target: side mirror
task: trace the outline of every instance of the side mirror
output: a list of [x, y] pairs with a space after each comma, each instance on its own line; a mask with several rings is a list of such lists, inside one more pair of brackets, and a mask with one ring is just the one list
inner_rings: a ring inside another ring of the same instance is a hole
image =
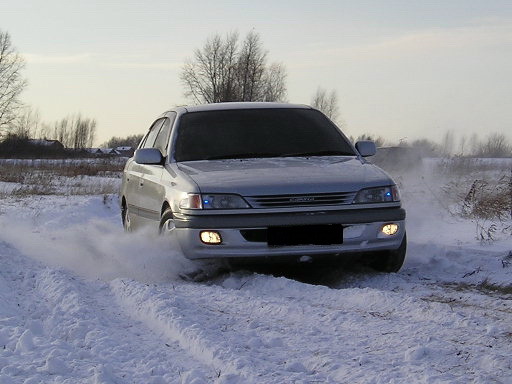
[[154, 165], [162, 165], [164, 158], [161, 153], [159, 149], [153, 148], [143, 148], [141, 149], [136, 149], [134, 157], [134, 161], [139, 164]]
[[368, 141], [364, 140], [366, 141], [358, 141], [355, 145], [356, 148], [362, 157], [367, 157], [372, 156], [376, 154], [376, 147], [374, 142], [372, 141]]

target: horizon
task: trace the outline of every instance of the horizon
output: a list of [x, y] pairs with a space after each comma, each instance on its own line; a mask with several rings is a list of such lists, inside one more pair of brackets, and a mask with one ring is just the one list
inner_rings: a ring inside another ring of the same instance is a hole
[[511, 140], [512, 110], [509, 106], [512, 94], [512, 4], [505, 1], [457, 1], [432, 3], [397, 1], [385, 2], [371, 1], [360, 3], [326, 1], [314, 4], [303, 1], [273, 3], [264, 1], [257, 4], [233, 1], [181, 3], [157, 1], [146, 4], [130, 1], [122, 3], [95, 1], [69, 4], [63, 0], [18, 2], [6, 0], [0, 18], [0, 28], [11, 35], [13, 44], [26, 61], [24, 75], [30, 83], [22, 95], [22, 100], [40, 112], [42, 121], [50, 123], [77, 112], [98, 122], [95, 144], [100, 144], [115, 136], [121, 137], [144, 133], [159, 114], [176, 105], [188, 104], [179, 76], [184, 61], [213, 34], [238, 31], [241, 37], [253, 29], [260, 35], [264, 49], [268, 50], [268, 62], [282, 62], [287, 70], [288, 102], [309, 104], [318, 87], [337, 91], [344, 134], [356, 137], [363, 134], [383, 137], [389, 142], [426, 138], [439, 143], [446, 132], [453, 132], [456, 138], [477, 134], [482, 140], [490, 133], [503, 133]]

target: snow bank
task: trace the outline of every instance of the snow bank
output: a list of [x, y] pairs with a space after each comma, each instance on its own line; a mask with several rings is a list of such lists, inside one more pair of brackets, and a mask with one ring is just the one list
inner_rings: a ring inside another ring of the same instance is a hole
[[15, 201], [0, 218], [0, 225], [3, 229], [1, 238], [24, 254], [53, 267], [64, 267], [84, 276], [109, 280], [119, 277], [130, 277], [146, 282], [164, 281], [177, 278], [180, 274], [194, 267], [191, 262], [185, 259], [176, 243], [170, 237], [162, 238], [153, 233], [143, 232], [129, 234], [123, 233], [118, 209], [113, 197], [107, 199], [100, 197], [71, 197], [63, 198], [51, 197], [37, 197], [25, 207], [17, 207]]

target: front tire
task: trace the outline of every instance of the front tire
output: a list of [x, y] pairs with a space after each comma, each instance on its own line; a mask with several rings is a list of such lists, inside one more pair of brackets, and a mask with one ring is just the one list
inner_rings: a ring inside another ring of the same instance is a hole
[[125, 232], [132, 232], [131, 219], [129, 210], [127, 206], [128, 205], [123, 205], [121, 215], [122, 215], [122, 219], [123, 227]]
[[173, 233], [175, 229], [175, 225], [173, 213], [171, 209], [167, 208], [164, 212], [161, 218], [159, 228], [159, 233], [162, 235], [168, 234], [172, 234]]
[[369, 266], [373, 269], [379, 272], [391, 273], [399, 271], [403, 265], [405, 258], [406, 254], [407, 244], [406, 234], [405, 233], [402, 242], [399, 248], [392, 251], [388, 251], [374, 255], [370, 261]]

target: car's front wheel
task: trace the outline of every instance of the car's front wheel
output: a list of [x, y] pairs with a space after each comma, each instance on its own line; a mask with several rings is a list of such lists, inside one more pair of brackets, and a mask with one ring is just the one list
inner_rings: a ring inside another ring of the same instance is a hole
[[164, 234], [171, 234], [173, 233], [175, 229], [175, 225], [173, 213], [170, 208], [169, 208], [164, 211], [164, 212], [161, 218], [159, 228], [159, 233], [163, 235]]
[[126, 204], [124, 204], [122, 208], [122, 213], [121, 211], [123, 227], [125, 231], [126, 232], [130, 232], [132, 231], [131, 222], [131, 218], [129, 210]]
[[373, 255], [369, 262], [369, 266], [375, 270], [381, 272], [391, 273], [392, 272], [398, 272], [401, 268], [405, 260], [407, 245], [407, 241], [405, 233], [402, 242], [399, 248], [395, 250], [383, 252], [376, 255]]

